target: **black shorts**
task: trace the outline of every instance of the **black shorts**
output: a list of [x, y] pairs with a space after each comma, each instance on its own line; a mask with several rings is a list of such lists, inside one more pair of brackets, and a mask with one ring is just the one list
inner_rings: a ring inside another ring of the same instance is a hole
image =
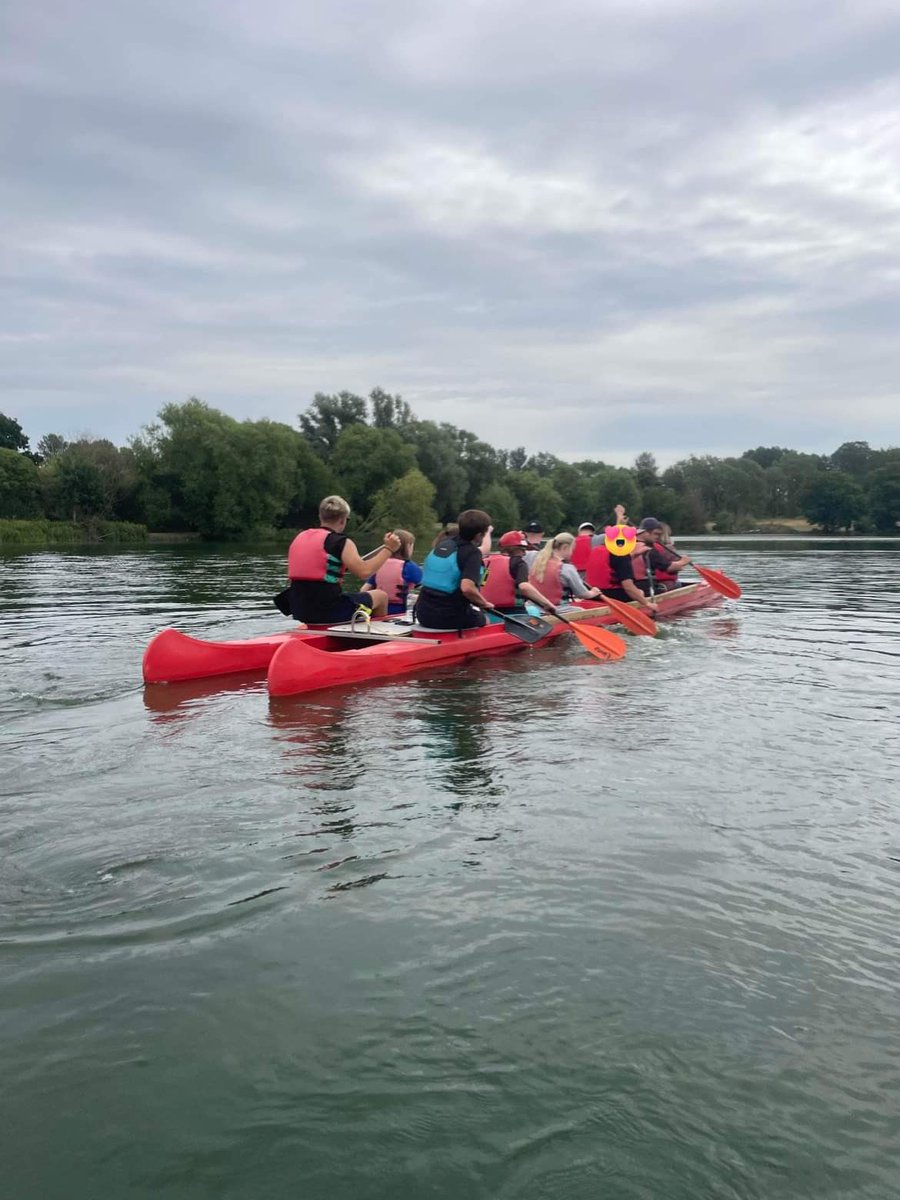
[[372, 607], [371, 593], [342, 593], [328, 606], [306, 603], [305, 604], [292, 585], [291, 606], [292, 615], [296, 620], [315, 625], [343, 624], [349, 622], [359, 606]]
[[483, 627], [487, 622], [487, 617], [484, 611], [467, 604], [465, 608], [446, 609], [439, 605], [433, 609], [429, 607], [427, 600], [420, 598], [414, 611], [416, 621], [426, 628], [452, 631]]

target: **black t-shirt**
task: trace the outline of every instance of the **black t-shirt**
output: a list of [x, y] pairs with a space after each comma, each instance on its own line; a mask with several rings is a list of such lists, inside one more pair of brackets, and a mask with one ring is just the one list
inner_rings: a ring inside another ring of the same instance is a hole
[[515, 585], [517, 597], [520, 585], [528, 582], [529, 576], [529, 568], [524, 556], [518, 555], [510, 558], [509, 563], [509, 573]]
[[[418, 618], [422, 625], [440, 627], [446, 623], [451, 627], [453, 622], [467, 615], [471, 605], [460, 590], [450, 593], [442, 592], [422, 586], [417, 608]], [[461, 579], [469, 579], [477, 588], [480, 584], [483, 568], [483, 559], [480, 551], [473, 543], [452, 539], [457, 545], [457, 563]]]
[[635, 580], [634, 571], [631, 554], [621, 555], [612, 554], [607, 551], [614, 575], [620, 584], [626, 580]]
[[[302, 611], [305, 615], [302, 619], [315, 624], [327, 622], [332, 608], [342, 591], [341, 583], [322, 580], [293, 580], [291, 585], [292, 599], [296, 598], [295, 610]], [[323, 548], [329, 557], [328, 574], [334, 577], [339, 576], [343, 550], [348, 539], [347, 535], [329, 531], [324, 541]]]

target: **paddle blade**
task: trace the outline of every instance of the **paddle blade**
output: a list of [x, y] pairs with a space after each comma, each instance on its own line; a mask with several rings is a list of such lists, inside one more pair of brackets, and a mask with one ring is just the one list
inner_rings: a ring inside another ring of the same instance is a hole
[[621, 637], [609, 630], [597, 627], [583, 626], [572, 621], [568, 627], [586, 649], [597, 658], [602, 661], [612, 661], [620, 659], [625, 655], [627, 649], [626, 644]]
[[541, 640], [551, 632], [553, 627], [547, 622], [534, 616], [520, 617], [507, 614], [498, 614], [503, 616], [504, 631], [509, 634], [526, 643], [533, 644]]
[[656, 636], [658, 629], [656, 623], [644, 613], [626, 603], [602, 594], [602, 603], [616, 614], [621, 624], [636, 634], [643, 634], [649, 636]]
[[742, 591], [739, 585], [729, 577], [720, 571], [691, 564], [694, 568], [709, 585], [715, 591], [724, 596], [735, 600], [741, 597]]

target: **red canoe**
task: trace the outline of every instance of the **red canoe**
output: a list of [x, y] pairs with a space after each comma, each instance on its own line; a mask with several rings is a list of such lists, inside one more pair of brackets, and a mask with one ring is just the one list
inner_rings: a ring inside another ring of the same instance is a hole
[[[143, 676], [145, 684], [170, 683], [245, 672], [265, 672], [281, 645], [308, 641], [319, 646], [329, 635], [321, 630], [296, 629], [247, 639], [216, 642], [194, 638], [173, 629], [163, 630], [150, 641], [143, 658]], [[502, 650], [520, 648], [522, 643], [503, 633], [502, 626], [490, 626], [480, 631], [471, 631], [462, 638], [457, 635], [413, 633], [411, 637], [392, 641], [389, 645], [400, 652], [400, 660], [406, 661], [409, 657], [403, 646], [416, 645], [421, 641], [452, 638], [456, 643], [466, 643], [466, 658], [470, 653], [493, 652], [493, 639], [484, 637], [499, 631], [503, 638]], [[715, 604], [722, 599], [704, 584], [693, 584], [658, 597], [661, 618]], [[585, 601], [576, 617], [593, 625], [612, 625], [617, 623], [615, 615]], [[469, 647], [468, 642], [473, 634], [482, 639], [482, 648]], [[334, 666], [337, 661], [332, 654], [325, 651]], [[374, 644], [365, 649], [375, 650]]]
[[[268, 667], [267, 683], [270, 696], [289, 696], [325, 688], [384, 679], [436, 666], [451, 665], [471, 657], [494, 656], [525, 648], [525, 644], [505, 631], [502, 625], [492, 624], [479, 629], [457, 632], [414, 632], [408, 635], [365, 641], [325, 633], [291, 638], [278, 647]], [[722, 602], [721, 597], [705, 584], [695, 584], [658, 596], [660, 618]], [[615, 624], [615, 616], [605, 608], [580, 606], [567, 613], [569, 619], [590, 625]], [[566, 624], [547, 618], [554, 628], [540, 644], [566, 632]]]

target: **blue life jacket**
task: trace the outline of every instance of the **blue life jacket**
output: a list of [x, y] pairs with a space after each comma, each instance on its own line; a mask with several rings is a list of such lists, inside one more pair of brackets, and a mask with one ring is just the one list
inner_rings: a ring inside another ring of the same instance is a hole
[[438, 544], [426, 557], [423, 566], [422, 588], [447, 594], [451, 594], [460, 590], [461, 574], [458, 563], [457, 554], [459, 543], [456, 538], [448, 537], [441, 540]]

